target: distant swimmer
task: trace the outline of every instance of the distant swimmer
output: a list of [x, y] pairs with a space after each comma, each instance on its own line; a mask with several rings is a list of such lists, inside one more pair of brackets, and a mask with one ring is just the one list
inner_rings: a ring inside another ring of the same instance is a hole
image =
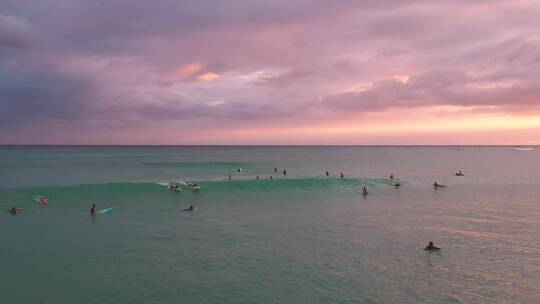
[[340, 174], [340, 178], [342, 178], [343, 180], [344, 176], [344, 175], [341, 171]]
[[257, 181], [260, 180], [259, 176], [257, 174], [256, 179]]
[[459, 171], [454, 174], [457, 176], [464, 176], [464, 175], [460, 169]]
[[183, 211], [190, 212], [194, 211], [194, 209], [193, 205], [190, 205], [190, 207], [185, 209], [183, 209]]
[[445, 187], [445, 185], [439, 184], [436, 182], [434, 182], [433, 185], [434, 188], [436, 189]]
[[395, 184], [394, 182], [394, 187], [396, 188], [400, 188], [402, 185], [398, 180]]
[[394, 175], [392, 174], [390, 174], [389, 178], [392, 179], [394, 178]]
[[364, 185], [362, 192], [363, 195], [365, 196], [369, 194], [368, 191], [367, 187], [365, 186]]
[[12, 214], [14, 215], [23, 210], [22, 208], [17, 208], [13, 206], [14, 207], [9, 208], [8, 211]]
[[424, 250], [427, 251], [436, 251], [440, 250], [440, 248], [435, 246], [434, 246], [433, 242], [430, 241], [428, 245], [429, 246], [426, 246]]
[[328, 171], [326, 171], [326, 176], [328, 177], [330, 175]]
[[243, 171], [242, 168], [239, 168], [238, 170], [237, 168], [237, 172], [239, 172], [239, 173]]
[[270, 180], [273, 180], [273, 176], [270, 176]]
[[278, 172], [278, 168], [276, 167], [274, 167], [274, 172]]
[[283, 170], [283, 175], [286, 176], [287, 174], [287, 170], [285, 170], [287, 169]]
[[93, 215], [95, 215], [97, 213], [96, 206], [97, 205], [93, 204], [90, 210], [90, 214]]

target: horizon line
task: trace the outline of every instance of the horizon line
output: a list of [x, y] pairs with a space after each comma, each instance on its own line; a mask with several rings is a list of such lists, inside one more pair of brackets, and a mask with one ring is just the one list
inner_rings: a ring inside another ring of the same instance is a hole
[[322, 144], [0, 144], [0, 147], [514, 147], [519, 146], [536, 147], [540, 146], [539, 144], [385, 144], [381, 145], [373, 144]]

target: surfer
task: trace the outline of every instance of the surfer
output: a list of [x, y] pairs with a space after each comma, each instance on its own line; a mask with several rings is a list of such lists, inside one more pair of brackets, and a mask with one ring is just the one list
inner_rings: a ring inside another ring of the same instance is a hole
[[433, 187], [436, 189], [440, 188], [445, 187], [445, 185], [439, 184], [435, 181], [433, 184]]
[[228, 175], [228, 179], [229, 181], [232, 180], [232, 176], [230, 175]]
[[396, 188], [400, 188], [402, 186], [400, 182], [401, 181], [396, 181], [398, 182], [394, 183], [394, 187]]
[[93, 204], [90, 210], [90, 214], [93, 215], [97, 214], [96, 213], [96, 206], [97, 205]]
[[389, 178], [392, 179], [394, 178], [394, 175], [392, 174], [390, 174]]
[[340, 178], [342, 178], [343, 180], [344, 176], [344, 175], [341, 171], [340, 174]]
[[196, 190], [200, 190], [201, 188], [199, 184], [195, 183], [188, 182], [187, 185], [190, 189], [195, 191]]
[[190, 205], [190, 207], [185, 209], [183, 209], [183, 211], [190, 212], [192, 212], [194, 209], [193, 205]]
[[257, 182], [258, 181], [260, 180], [260, 179], [258, 175], [256, 177]]
[[328, 171], [326, 171], [326, 176], [328, 177], [330, 175]]
[[464, 175], [460, 169], [459, 172], [455, 173], [456, 176], [464, 176]]
[[286, 176], [287, 174], [287, 170], [285, 170], [287, 169], [283, 170], [283, 175]]
[[270, 176], [270, 180], [273, 180], [273, 176]]
[[365, 196], [369, 194], [368, 191], [367, 187], [365, 186], [364, 185], [362, 192], [363, 195]]
[[274, 167], [274, 172], [278, 172], [278, 168], [276, 167]]
[[19, 212], [23, 210], [22, 208], [17, 208], [13, 206], [14, 207], [9, 208], [8, 210], [11, 214], [15, 215], [18, 211]]
[[426, 246], [424, 250], [427, 251], [436, 251], [440, 250], [440, 248], [435, 246], [434, 246], [433, 242], [430, 241], [428, 245], [429, 246]]
[[237, 172], [239, 172], [239, 173], [243, 171], [242, 168], [239, 168], [238, 170], [237, 168]]

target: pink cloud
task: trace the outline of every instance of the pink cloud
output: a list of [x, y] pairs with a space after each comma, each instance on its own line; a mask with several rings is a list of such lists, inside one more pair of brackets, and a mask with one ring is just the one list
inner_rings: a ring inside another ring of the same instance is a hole
[[207, 1], [179, 2], [134, 0], [129, 6], [117, 1], [105, 3], [81, 0], [52, 0], [45, 4], [27, 0], [19, 0], [5, 4], [5, 15], [0, 16], [0, 64], [5, 68], [0, 70], [0, 133], [18, 134], [26, 138], [31, 125], [40, 125], [42, 133], [59, 134], [55, 125], [70, 126], [81, 133], [103, 134], [100, 128], [112, 133], [111, 138], [134, 136], [121, 126], [135, 124], [143, 130], [157, 125], [192, 126], [207, 120], [204, 129], [219, 134], [226, 127], [250, 128], [264, 124], [268, 129], [288, 123], [306, 125], [320, 120], [337, 121], [360, 114], [379, 113], [392, 122], [394, 109], [405, 111], [444, 106], [458, 107], [486, 113], [529, 113], [538, 108], [540, 65], [539, 20], [540, 6], [534, 2], [494, 1], [337, 1], [252, 1]]

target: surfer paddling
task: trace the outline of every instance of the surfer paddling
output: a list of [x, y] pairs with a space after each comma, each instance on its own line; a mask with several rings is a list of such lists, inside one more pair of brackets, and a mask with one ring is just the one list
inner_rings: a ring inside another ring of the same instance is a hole
[[445, 185], [439, 184], [435, 181], [433, 184], [434, 189], [443, 188], [445, 187]]
[[8, 211], [12, 214], [14, 215], [23, 210], [22, 208], [17, 208], [13, 206], [14, 207], [9, 208]]

